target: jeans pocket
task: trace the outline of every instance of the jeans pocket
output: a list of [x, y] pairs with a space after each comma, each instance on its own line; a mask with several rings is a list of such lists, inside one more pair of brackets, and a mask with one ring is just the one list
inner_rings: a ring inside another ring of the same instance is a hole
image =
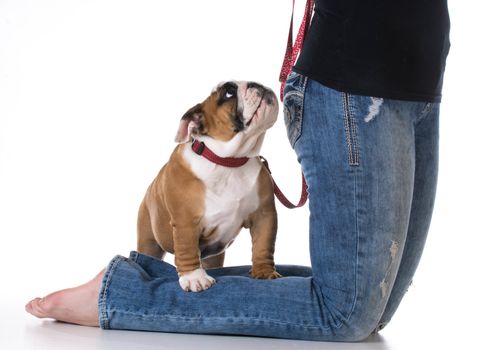
[[303, 116], [303, 112], [304, 94], [306, 85], [308, 78], [295, 72], [291, 72], [286, 81], [285, 85], [283, 102], [284, 112], [284, 117], [288, 138], [292, 147], [293, 147], [300, 137], [302, 132]]

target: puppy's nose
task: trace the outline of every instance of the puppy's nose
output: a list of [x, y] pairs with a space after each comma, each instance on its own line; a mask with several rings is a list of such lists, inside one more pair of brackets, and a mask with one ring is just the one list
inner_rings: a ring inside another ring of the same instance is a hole
[[252, 89], [250, 88], [257, 89], [257, 90], [260, 95], [260, 96], [264, 96], [263, 95], [266, 90], [266, 88], [260, 84], [259, 84], [255, 82], [248, 82], [247, 85], [247, 89]]
[[260, 97], [264, 98], [266, 102], [270, 105], [271, 105], [275, 102], [276, 98], [275, 94], [269, 89], [260, 84], [259, 84], [255, 82], [248, 82], [247, 85], [247, 89], [254, 88], [252, 89], [257, 89], [258, 95]]

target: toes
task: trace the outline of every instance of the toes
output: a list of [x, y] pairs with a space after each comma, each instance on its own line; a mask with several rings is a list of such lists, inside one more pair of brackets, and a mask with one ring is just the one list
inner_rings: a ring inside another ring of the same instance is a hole
[[45, 303], [43, 298], [36, 298], [31, 301], [25, 306], [25, 310], [35, 316], [39, 318], [43, 318], [47, 317], [46, 309], [45, 311], [44, 309]]
[[267, 278], [270, 279], [274, 279], [281, 278], [282, 276], [282, 275], [275, 271]]
[[25, 311], [27, 311], [27, 312], [32, 314], [33, 309], [32, 308], [32, 303], [37, 299], [34, 299], [30, 301], [25, 305]]
[[212, 286], [215, 282], [215, 279], [207, 275], [205, 279], [201, 280], [199, 280], [199, 283], [201, 287], [201, 290], [206, 290]]
[[257, 269], [253, 268], [251, 272], [252, 277], [256, 279], [276, 279], [282, 277], [278, 272], [273, 269]]
[[56, 311], [62, 303], [62, 296], [60, 292], [54, 292], [43, 298], [36, 298], [29, 302], [26, 306], [26, 311], [32, 314], [37, 317], [42, 318], [55, 318]]
[[189, 292], [191, 287], [190, 285], [190, 281], [188, 279], [181, 277], [179, 279], [179, 283], [181, 287], [184, 291]]
[[25, 307], [26, 310], [31, 310], [32, 308], [32, 303], [35, 301], [41, 299], [39, 298], [35, 298], [33, 299], [26, 304]]
[[206, 273], [204, 269], [200, 268], [193, 271], [186, 273], [181, 274], [179, 279], [179, 283], [182, 289], [186, 291], [198, 292], [209, 289], [215, 282], [215, 279], [211, 277]]
[[205, 283], [203, 279], [192, 279], [187, 281], [187, 286], [184, 288], [182, 288], [186, 291], [195, 292], [199, 292], [208, 288], [207, 283]]
[[200, 281], [196, 280], [195, 281], [191, 281], [190, 284], [190, 290], [193, 291], [197, 292], [201, 291], [201, 286]]

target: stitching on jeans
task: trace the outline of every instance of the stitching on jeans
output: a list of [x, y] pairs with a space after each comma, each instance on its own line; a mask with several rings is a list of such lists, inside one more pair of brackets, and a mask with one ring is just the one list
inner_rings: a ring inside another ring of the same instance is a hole
[[353, 115], [353, 107], [351, 101], [351, 95], [347, 93], [342, 93], [342, 99], [344, 115], [344, 123], [345, 127], [346, 137], [348, 152], [348, 161], [351, 166], [359, 166], [359, 153], [357, 145], [357, 132], [355, 122]]
[[308, 77], [307, 76], [303, 76], [302, 92], [304, 92], [305, 91], [308, 80]]
[[[354, 313], [356, 307], [358, 295], [359, 271], [359, 266], [360, 260], [359, 258], [360, 240], [361, 237], [359, 227], [360, 229], [359, 214], [359, 205], [360, 203], [359, 198], [362, 193], [358, 190], [363, 187], [360, 185], [359, 187], [359, 180], [362, 178], [355, 173], [354, 174], [354, 191], [355, 211], [355, 215], [356, 245], [355, 249], [356, 254], [355, 271], [354, 269], [355, 278], [354, 289], [355, 287], [354, 297], [350, 311], [345, 321], [349, 321]], [[340, 329], [340, 326], [345, 323], [343, 322], [339, 326]]]
[[[302, 96], [301, 113], [301, 129], [302, 129], [303, 123], [303, 119], [304, 107], [305, 96], [306, 86], [308, 81], [308, 77], [301, 75], [300, 78], [303, 78], [303, 82], [301, 84], [301, 92]], [[301, 130], [300, 131], [300, 135], [302, 131], [303, 130]]]
[[284, 97], [283, 103], [285, 102], [287, 98], [289, 98], [291, 96], [295, 95], [299, 97], [303, 97], [303, 93], [301, 91], [297, 90], [294, 90], [287, 92]]
[[352, 165], [359, 165], [360, 161], [359, 146], [358, 148], [357, 135], [356, 122], [355, 122], [353, 106], [351, 97], [349, 94], [349, 107], [351, 127], [351, 132], [353, 145], [354, 157], [354, 164]]
[[211, 319], [218, 320], [238, 319], [244, 322], [266, 322], [284, 326], [295, 326], [305, 328], [323, 330], [328, 330], [332, 327], [326, 327], [318, 325], [308, 325], [302, 324], [269, 319], [263, 319], [255, 317], [243, 316], [236, 316], [214, 317], [208, 316], [200, 317], [176, 315], [158, 315], [148, 314], [144, 315], [134, 312], [124, 310], [120, 310], [116, 309], [116, 313], [120, 314], [130, 315], [130, 317], [136, 317], [142, 319], [170, 320], [184, 320], [188, 322], [199, 322], [202, 320], [206, 321]]
[[101, 328], [108, 329], [109, 325], [107, 308], [106, 301], [108, 289], [109, 285], [110, 285], [113, 274], [117, 266], [124, 258], [118, 255], [111, 262], [107, 267], [106, 276], [106, 280], [104, 284], [104, 287], [100, 303], [99, 302], [100, 324]]
[[347, 151], [349, 165], [351, 162], [351, 155], [350, 157], [351, 151], [351, 146], [349, 142], [349, 136], [348, 138], [349, 132], [349, 128], [347, 115], [346, 98], [346, 94], [344, 93], [342, 93], [342, 106], [344, 113], [344, 123], [346, 138], [347, 146], [348, 150]]

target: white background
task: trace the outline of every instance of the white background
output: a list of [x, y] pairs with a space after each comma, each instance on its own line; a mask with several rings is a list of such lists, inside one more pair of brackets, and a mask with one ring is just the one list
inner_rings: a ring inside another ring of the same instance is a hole
[[[292, 1], [272, 0], [225, 1], [221, 0], [147, 1], [0, 1], [0, 238], [1, 242], [0, 339], [0, 348], [101, 348], [131, 346], [173, 348], [195, 347], [320, 348], [424, 349], [430, 347], [476, 349], [484, 344], [479, 340], [485, 312], [484, 253], [484, 126], [483, 97], [484, 61], [482, 13], [477, 1], [449, 1], [452, 24], [452, 45], [444, 84], [441, 120], [441, 157], [438, 195], [427, 247], [414, 282], [393, 321], [381, 334], [368, 343], [351, 345], [225, 337], [183, 336], [137, 332], [109, 332], [37, 320], [23, 313], [23, 305], [30, 299], [64, 287], [77, 285], [91, 278], [116, 254], [127, 254], [135, 248], [137, 209], [146, 189], [173, 149], [173, 141], [180, 118], [186, 110], [206, 97], [214, 85], [223, 80], [234, 79], [258, 81], [279, 91], [278, 74], [285, 47]], [[280, 206], [276, 263], [308, 265], [308, 209], [290, 211]], [[286, 138], [283, 120], [281, 113], [277, 124], [268, 132], [262, 154], [270, 161], [275, 179], [288, 195], [296, 200], [300, 187], [299, 166]], [[226, 254], [227, 265], [250, 264], [249, 234], [244, 230]], [[297, 24], [305, 2], [298, 0]]]

